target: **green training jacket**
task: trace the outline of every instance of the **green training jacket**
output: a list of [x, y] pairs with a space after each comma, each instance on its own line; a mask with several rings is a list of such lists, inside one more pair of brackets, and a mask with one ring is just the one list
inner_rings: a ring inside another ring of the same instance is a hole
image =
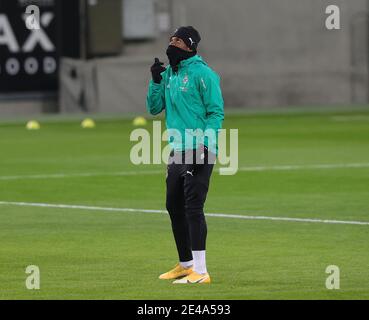
[[[157, 115], [165, 109], [166, 117], [166, 126], [168, 130], [168, 140], [172, 147], [176, 151], [182, 151], [190, 149], [196, 149], [200, 143], [207, 146], [210, 151], [217, 154], [218, 147], [217, 138], [217, 130], [221, 129], [224, 118], [224, 104], [220, 84], [220, 78], [203, 60], [198, 54], [179, 63], [177, 72], [173, 72], [172, 68], [168, 65], [165, 71], [161, 72], [162, 78], [160, 85], [150, 80], [146, 102], [148, 112], [153, 115]], [[202, 134], [207, 132], [211, 134], [206, 135]], [[215, 133], [214, 137], [211, 132]], [[205, 130], [213, 129], [209, 131]]]

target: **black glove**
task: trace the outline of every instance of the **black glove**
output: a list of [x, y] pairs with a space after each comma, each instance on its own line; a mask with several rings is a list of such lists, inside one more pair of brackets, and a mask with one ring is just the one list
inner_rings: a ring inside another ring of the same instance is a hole
[[166, 70], [166, 69], [167, 68], [163, 67], [164, 63], [159, 61], [159, 59], [157, 58], [155, 58], [155, 62], [154, 63], [151, 67], [152, 78], [155, 83], [160, 84], [161, 80], [162, 80], [162, 76], [159, 74], [162, 72]]

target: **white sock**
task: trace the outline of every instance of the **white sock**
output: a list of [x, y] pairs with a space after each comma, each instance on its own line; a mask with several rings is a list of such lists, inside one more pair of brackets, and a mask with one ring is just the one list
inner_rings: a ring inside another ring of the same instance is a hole
[[194, 260], [194, 271], [200, 274], [207, 274], [206, 261], [205, 255], [206, 257], [206, 251], [204, 250], [200, 250], [202, 251], [192, 251], [192, 253]]
[[180, 265], [185, 268], [188, 268], [192, 266], [193, 264], [193, 260], [189, 260], [191, 261], [181, 262], [180, 261]]

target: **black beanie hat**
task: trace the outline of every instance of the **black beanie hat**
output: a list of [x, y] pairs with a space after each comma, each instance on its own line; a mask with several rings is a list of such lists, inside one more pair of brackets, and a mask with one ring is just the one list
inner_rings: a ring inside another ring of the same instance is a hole
[[201, 38], [199, 33], [196, 29], [191, 26], [185, 26], [177, 28], [171, 38], [173, 37], [177, 37], [183, 40], [184, 42], [191, 50], [196, 51], [197, 49], [198, 43], [200, 42]]

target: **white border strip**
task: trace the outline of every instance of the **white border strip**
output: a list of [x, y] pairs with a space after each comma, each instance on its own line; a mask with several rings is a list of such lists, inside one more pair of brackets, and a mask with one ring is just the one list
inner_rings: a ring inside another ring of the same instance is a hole
[[[4, 176], [0, 176], [0, 181], [18, 180], [35, 179], [51, 179], [81, 177], [111, 176], [124, 176], [147, 175], [151, 175], [162, 174], [165, 172], [165, 168], [161, 170], [150, 170], [134, 171], [106, 172], [84, 173], [70, 173], [48, 174], [26, 175]], [[369, 163], [349, 163], [345, 164], [330, 164], [296, 165], [286, 165], [264, 166], [254, 166], [242, 167], [237, 170], [243, 172], [274, 171], [281, 171], [325, 169], [352, 168], [369, 168]], [[219, 172], [219, 169], [215, 170]]]
[[[115, 208], [94, 206], [76, 205], [56, 204], [36, 203], [20, 202], [16, 202], [0, 201], [0, 205], [14, 206], [31, 207], [55, 208], [60, 209], [75, 209], [93, 211], [103, 211], [118, 212], [141, 213], [167, 213], [167, 210], [134, 209], [135, 208]], [[359, 221], [330, 220], [303, 218], [278, 217], [264, 216], [256, 216], [240, 215], [220, 213], [208, 213], [205, 215], [211, 217], [236, 219], [259, 220], [282, 221], [295, 222], [314, 223], [336, 224], [355, 225], [369, 225], [369, 222]]]

